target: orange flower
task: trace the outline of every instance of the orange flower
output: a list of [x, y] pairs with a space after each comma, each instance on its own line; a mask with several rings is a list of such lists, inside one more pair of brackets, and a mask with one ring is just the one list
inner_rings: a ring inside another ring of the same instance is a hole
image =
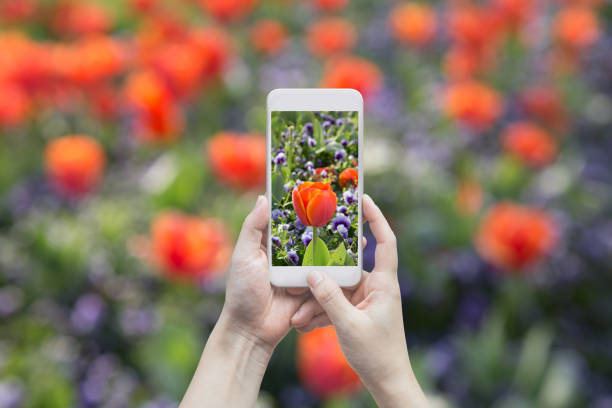
[[567, 6], [560, 10], [557, 14], [554, 21], [554, 34], [560, 43], [564, 46], [575, 49], [581, 49], [589, 46], [595, 43], [601, 34], [598, 19], [596, 14], [592, 9], [582, 6]]
[[69, 80], [81, 85], [91, 85], [113, 76], [120, 72], [124, 65], [125, 56], [122, 46], [111, 38], [103, 36], [97, 36], [84, 39], [78, 43], [66, 53], [62, 54], [62, 60], [56, 63], [63, 65], [65, 73]]
[[151, 58], [151, 63], [161, 77], [165, 79], [169, 87], [177, 97], [185, 97], [196, 92], [198, 87], [204, 78], [204, 69], [206, 62], [205, 57], [194, 44], [186, 41], [166, 41], [159, 47], [154, 52]]
[[33, 0], [4, 0], [0, 2], [0, 21], [7, 23], [17, 23], [22, 22], [33, 16], [37, 8], [37, 2]]
[[453, 46], [447, 51], [444, 62], [444, 71], [448, 78], [455, 80], [462, 80], [469, 79], [478, 74], [485, 72], [493, 66], [493, 56], [488, 49], [484, 50], [473, 49], [468, 47], [458, 46]]
[[253, 8], [256, 3], [256, 0], [199, 0], [199, 2], [205, 11], [218, 20], [226, 22], [229, 21], [234, 21], [245, 17]]
[[348, 4], [350, 0], [312, 0], [316, 8], [322, 11], [339, 11], [345, 8]]
[[306, 39], [307, 47], [312, 54], [318, 57], [325, 57], [330, 55], [348, 51], [355, 45], [357, 35], [355, 29], [351, 23], [343, 18], [335, 17], [328, 17], [311, 23], [307, 29]]
[[483, 200], [483, 193], [482, 188], [479, 182], [471, 178], [468, 178], [461, 181], [457, 189], [455, 206], [460, 213], [467, 215], [474, 215], [480, 210]]
[[484, 48], [495, 45], [498, 39], [498, 27], [497, 23], [491, 14], [491, 11], [483, 7], [471, 6], [463, 6], [459, 7], [455, 7], [450, 10], [448, 28], [451, 39], [460, 46], [481, 50]]
[[481, 222], [476, 238], [476, 247], [481, 256], [498, 267], [503, 269], [517, 272], [538, 262], [552, 250], [557, 241], [557, 226], [553, 218], [544, 212], [510, 202], [503, 202], [491, 207]]
[[346, 169], [340, 173], [339, 178], [339, 183], [342, 188], [346, 187], [350, 182], [355, 188], [357, 186], [358, 182], [358, 171], [353, 168], [348, 168]]
[[45, 164], [47, 176], [52, 184], [59, 193], [71, 197], [79, 197], [93, 190], [99, 183], [104, 171], [106, 159], [103, 149], [95, 139], [82, 135], [70, 135], [50, 141], [45, 150]]
[[326, 225], [331, 219], [336, 211], [337, 197], [328, 183], [318, 182], [304, 182], [292, 190], [292, 203], [297, 216], [304, 225], [309, 226], [320, 227]]
[[522, 107], [526, 113], [534, 117], [540, 121], [545, 125], [558, 130], [564, 129], [567, 124], [567, 113], [563, 103], [562, 96], [554, 89], [548, 86], [539, 85], [528, 88], [521, 92], [519, 99]]
[[98, 34], [107, 31], [111, 25], [111, 19], [106, 9], [97, 3], [89, 1], [79, 1], [67, 0], [62, 2], [53, 15], [52, 26], [56, 32], [65, 35], [76, 36]]
[[355, 392], [361, 387], [359, 376], [354, 372], [345, 358], [337, 339], [335, 330], [332, 325], [306, 333], [299, 334], [297, 341], [297, 357], [296, 366], [300, 380], [306, 388], [321, 398], [326, 398], [330, 396]]
[[429, 5], [421, 3], [404, 3], [395, 7], [391, 12], [389, 19], [390, 30], [394, 37], [400, 42], [419, 47], [425, 46], [431, 42], [435, 35], [437, 22], [435, 13]]
[[223, 272], [228, 262], [231, 251], [227, 230], [220, 221], [212, 219], [205, 219], [172, 211], [168, 211], [160, 214], [156, 217], [151, 226], [153, 259], [168, 277], [197, 282]]
[[345, 56], [332, 59], [328, 61], [324, 69], [323, 78], [321, 83], [321, 87], [334, 88], [350, 88], [358, 90], [366, 99], [377, 92], [380, 88], [382, 84], [382, 74], [379, 68], [373, 63], [360, 57], [352, 56]]
[[208, 143], [207, 150], [208, 159], [215, 174], [221, 181], [242, 189], [256, 189], [261, 187], [265, 183], [266, 160], [266, 142], [264, 138], [257, 134], [241, 134], [225, 131], [215, 134]]
[[232, 46], [230, 38], [225, 30], [215, 27], [206, 27], [194, 30], [190, 34], [191, 40], [202, 55], [204, 60], [204, 76], [205, 80], [216, 79], [222, 75], [229, 65], [232, 55]]
[[533, 15], [534, 9], [534, 0], [494, 0], [492, 5], [494, 13], [497, 19], [503, 26], [513, 30], [515, 30], [530, 19]]
[[260, 20], [255, 24], [251, 30], [251, 41], [254, 48], [262, 54], [271, 55], [277, 54], [285, 48], [288, 38], [288, 32], [284, 25], [278, 21], [274, 20]]
[[502, 136], [504, 148], [510, 153], [524, 161], [531, 166], [538, 167], [545, 165], [553, 161], [557, 154], [557, 142], [548, 133], [539, 127], [529, 122], [517, 122], [507, 126]]
[[0, 126], [14, 126], [23, 122], [30, 110], [31, 104], [26, 92], [19, 87], [9, 82], [0, 81]]
[[496, 121], [502, 112], [502, 104], [501, 97], [498, 92], [486, 85], [475, 81], [464, 81], [449, 86], [446, 91], [444, 97], [444, 109], [449, 116], [462, 122], [478, 130], [482, 130], [487, 128]]

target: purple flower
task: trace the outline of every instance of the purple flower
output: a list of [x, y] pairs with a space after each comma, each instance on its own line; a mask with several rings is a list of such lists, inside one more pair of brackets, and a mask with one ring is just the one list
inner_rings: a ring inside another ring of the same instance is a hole
[[291, 214], [292, 213], [288, 210], [284, 210], [283, 213], [285, 217], [289, 217]]
[[352, 238], [348, 238], [347, 240], [347, 244], [350, 246], [351, 244], [352, 246], [353, 240]]
[[311, 170], [314, 169], [314, 165], [312, 161], [308, 161], [307, 163], [306, 161], [305, 167], [307, 170]]
[[274, 221], [278, 221], [279, 219], [283, 217], [283, 215], [282, 211], [278, 209], [274, 209], [271, 214], [272, 218]]
[[300, 222], [299, 218], [296, 218], [295, 225], [296, 229], [300, 230], [305, 228], [305, 227], [301, 221]]
[[299, 258], [296, 252], [292, 250], [290, 252], [289, 250], [286, 257], [287, 261], [291, 262], [293, 265], [297, 265], [299, 261]]
[[86, 294], [80, 297], [76, 303], [71, 315], [71, 324], [79, 333], [87, 333], [92, 331], [97, 325], [104, 312], [105, 304], [102, 298], [96, 294], [90, 293], [91, 294]]
[[336, 122], [336, 125], [340, 127], [341, 126], [344, 124], [344, 119], [340, 118], [342, 119], [338, 119]]
[[339, 226], [343, 226], [347, 231], [350, 227], [350, 220], [343, 214], [338, 214], [332, 221], [332, 228], [335, 232]]
[[288, 182], [284, 184], [283, 188], [287, 194], [288, 192], [289, 194], [290, 189], [291, 191], [292, 186], [291, 182]]
[[281, 152], [277, 154], [274, 160], [274, 163], [278, 165], [281, 165], [285, 163], [286, 161], [286, 156], [284, 152]]
[[327, 130], [332, 124], [329, 120], [327, 120], [323, 122], [322, 127], [323, 130]]
[[312, 230], [308, 230], [304, 232], [301, 237], [302, 242], [306, 248], [308, 245], [312, 240], [313, 239]]
[[289, 238], [287, 242], [286, 247], [288, 249], [292, 248], [294, 246], [294, 242], [292, 237], [290, 238]]
[[346, 139], [342, 139], [341, 142], [340, 142], [343, 147], [347, 147], [348, 143], [348, 140]]
[[343, 149], [339, 149], [341, 150], [336, 151], [334, 155], [335, 160], [339, 161], [344, 160], [344, 159], [346, 156], [346, 151]]
[[273, 245], [279, 246], [281, 245], [281, 241], [279, 237], [273, 236], [271, 238], [271, 243], [272, 241]]
[[336, 231], [345, 239], [349, 238], [348, 237], [348, 232], [347, 228], [343, 225], [342, 224], [337, 226]]
[[310, 134], [311, 136], [313, 133], [313, 124], [309, 122], [304, 125], [304, 130]]
[[315, 146], [316, 148], [317, 143], [315, 139], [313, 138], [309, 138], [308, 140], [309, 146], [314, 148]]
[[343, 199], [347, 205], [355, 204], [356, 200], [355, 196], [352, 191], [348, 190], [346, 190], [343, 194]]
[[342, 205], [337, 207], [337, 212], [340, 213], [345, 214], [343, 215], [348, 215], [348, 210], [346, 206], [345, 206]]

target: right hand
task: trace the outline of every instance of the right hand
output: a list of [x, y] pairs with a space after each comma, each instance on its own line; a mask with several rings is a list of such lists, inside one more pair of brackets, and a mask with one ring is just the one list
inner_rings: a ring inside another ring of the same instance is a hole
[[[363, 199], [364, 218], [369, 224], [377, 243], [375, 254], [375, 267], [371, 273], [364, 272], [360, 283], [351, 291], [343, 292], [334, 280], [321, 272], [313, 272], [306, 278], [315, 299], [306, 302], [301, 306], [307, 313], [297, 311], [291, 322], [304, 332], [326, 324], [327, 318], [334, 325], [341, 346], [345, 356], [381, 407], [427, 407], [427, 401], [415, 378], [410, 364], [404, 332], [400, 291], [397, 275], [397, 251], [395, 235], [380, 210], [369, 196], [365, 195]], [[299, 326], [302, 321], [318, 321], [317, 325]], [[314, 320], [312, 316], [318, 306], [322, 314]], [[312, 302], [317, 302], [317, 307], [313, 307]], [[300, 314], [304, 317], [296, 319]]]

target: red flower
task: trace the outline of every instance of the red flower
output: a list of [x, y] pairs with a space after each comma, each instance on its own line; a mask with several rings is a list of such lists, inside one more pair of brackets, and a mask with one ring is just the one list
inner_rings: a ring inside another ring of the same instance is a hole
[[358, 171], [353, 168], [348, 168], [346, 169], [340, 173], [339, 178], [339, 183], [342, 188], [346, 187], [350, 182], [355, 188], [357, 186], [358, 182]]
[[37, 2], [34, 0], [2, 0], [0, 3], [0, 21], [7, 23], [15, 23], [22, 22], [33, 16], [37, 8]]
[[312, 0], [316, 8], [322, 11], [338, 11], [344, 9], [348, 4], [350, 0]]
[[156, 49], [151, 57], [151, 64], [159, 75], [165, 80], [173, 94], [179, 97], [186, 97], [195, 92], [204, 78], [204, 69], [206, 62], [205, 57], [199, 50], [197, 46], [187, 41], [165, 41]]
[[557, 142], [546, 131], [531, 123], [527, 122], [517, 122], [507, 126], [503, 134], [503, 144], [506, 150], [515, 156], [521, 159], [531, 166], [538, 167], [545, 165], [553, 161], [557, 154]]
[[60, 55], [62, 59], [56, 63], [62, 66], [67, 79], [79, 85], [91, 85], [102, 81], [119, 73], [124, 66], [125, 56], [123, 47], [117, 42], [109, 37], [101, 36], [95, 36], [84, 39], [72, 47], [66, 50], [67, 52]]
[[382, 84], [382, 74], [379, 68], [373, 63], [360, 57], [352, 56], [344, 56], [332, 59], [325, 65], [321, 87], [334, 88], [351, 88], [357, 90], [366, 98], [376, 93], [380, 88]]
[[391, 33], [399, 42], [420, 47], [429, 44], [435, 36], [436, 26], [436, 14], [429, 5], [421, 3], [404, 3], [395, 7], [392, 11], [389, 18], [389, 22]]
[[314, 22], [307, 27], [306, 41], [309, 51], [314, 55], [318, 57], [323, 57], [347, 51], [354, 47], [357, 37], [356, 30], [350, 22], [342, 18], [336, 17], [330, 17]]
[[502, 269], [516, 271], [535, 264], [550, 252], [556, 244], [557, 238], [557, 226], [553, 218], [544, 212], [510, 202], [505, 202], [496, 205], [489, 209], [481, 222], [476, 238], [476, 248], [482, 257]]
[[151, 228], [153, 257], [155, 261], [169, 277], [197, 281], [214, 275], [224, 271], [230, 256], [231, 249], [226, 228], [221, 222], [213, 219], [205, 219], [176, 212], [168, 211], [158, 215], [153, 222]]
[[70, 135], [50, 141], [45, 150], [45, 165], [47, 175], [52, 185], [62, 194], [72, 197], [79, 197], [93, 190], [99, 183], [105, 167], [105, 154], [99, 143], [93, 138], [82, 135]]
[[262, 54], [273, 55], [278, 53], [283, 50], [287, 43], [288, 37], [288, 33], [286, 27], [281, 22], [274, 20], [261, 20], [253, 26], [251, 33], [251, 41], [254, 48]]
[[0, 81], [0, 126], [14, 126], [23, 122], [30, 110], [31, 104], [26, 92], [21, 88], [9, 82], [4, 82]]
[[227, 32], [221, 28], [213, 27], [207, 27], [194, 30], [190, 34], [191, 41], [198, 48], [204, 59], [204, 78], [207, 80], [216, 79], [222, 75], [229, 65], [232, 55], [232, 46], [230, 38]]
[[534, 86], [524, 90], [520, 95], [520, 102], [525, 112], [534, 117], [543, 124], [557, 130], [564, 130], [567, 124], [567, 114], [562, 97], [555, 89], [547, 86]]
[[297, 216], [304, 225], [309, 226], [320, 227], [326, 225], [331, 219], [336, 211], [337, 199], [336, 195], [329, 184], [321, 182], [305, 182], [293, 189], [292, 196], [293, 206]]
[[221, 181], [242, 189], [256, 189], [261, 187], [265, 181], [266, 159], [266, 142], [264, 138], [256, 134], [240, 134], [232, 132], [219, 132], [210, 139], [207, 148], [207, 154], [212, 168], [215, 174]]
[[250, 12], [256, 3], [256, 0], [198, 0], [203, 9], [218, 20], [226, 22], [227, 21], [234, 21], [242, 18]]
[[594, 44], [601, 35], [597, 14], [590, 8], [583, 6], [567, 6], [559, 11], [554, 20], [554, 34], [561, 44], [571, 49], [582, 49]]
[[492, 6], [496, 17], [501, 24], [511, 30], [515, 30], [530, 19], [533, 15], [534, 9], [534, 0], [494, 0]]
[[297, 360], [296, 365], [300, 379], [306, 388], [318, 396], [324, 398], [335, 395], [354, 392], [361, 387], [359, 376], [353, 371], [343, 354], [337, 339], [335, 330], [332, 325], [306, 333], [300, 334], [297, 341]]
[[107, 31], [111, 25], [111, 20], [107, 10], [97, 3], [89, 1], [80, 1], [66, 0], [56, 9], [53, 16], [52, 25], [55, 31], [61, 34], [75, 36], [98, 34]]
[[480, 130], [487, 128], [496, 121], [502, 112], [502, 104], [501, 97], [498, 92], [486, 85], [475, 81], [464, 81], [449, 86], [446, 91], [444, 98], [444, 109], [450, 117], [465, 123], [475, 129]]

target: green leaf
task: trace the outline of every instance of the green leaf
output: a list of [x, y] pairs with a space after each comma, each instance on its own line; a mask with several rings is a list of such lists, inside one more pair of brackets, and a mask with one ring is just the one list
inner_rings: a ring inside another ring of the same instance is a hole
[[347, 266], [356, 266], [355, 262], [352, 256], [348, 255], [346, 257], [344, 265]]
[[284, 184], [284, 179], [283, 175], [278, 172], [274, 172], [272, 176], [272, 197], [274, 201], [278, 201], [279, 202], [282, 200], [284, 192], [283, 188]]
[[340, 244], [331, 254], [330, 260], [328, 265], [333, 266], [343, 266], [345, 263], [346, 255], [347, 255], [344, 243], [340, 243]]
[[305, 251], [302, 266], [324, 266], [328, 265], [330, 257], [328, 249], [325, 243], [321, 238], [317, 238], [317, 253], [316, 259], [313, 259], [313, 247], [315, 240], [313, 239], [309, 244]]
[[318, 147], [324, 146], [324, 140], [323, 131], [321, 125], [321, 124], [318, 119], [315, 118], [313, 122], [313, 137], [316, 141]]

